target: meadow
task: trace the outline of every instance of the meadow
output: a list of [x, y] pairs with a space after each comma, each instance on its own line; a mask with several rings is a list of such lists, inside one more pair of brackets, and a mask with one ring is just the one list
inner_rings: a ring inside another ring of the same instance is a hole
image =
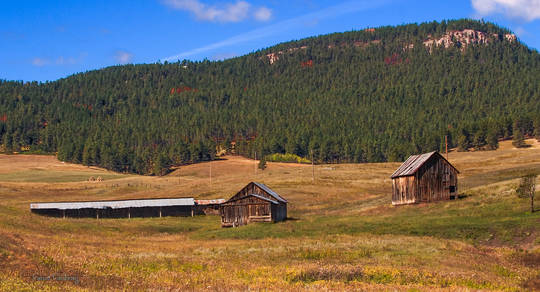
[[[183, 166], [163, 177], [140, 176], [116, 173], [97, 168], [59, 162], [54, 156], [20, 155], [0, 155], [0, 290], [88, 291], [103, 290], [204, 290], [217, 291], [244, 290], [329, 290], [466, 291], [482, 290], [527, 291], [540, 289], [540, 212], [530, 213], [528, 201], [516, 197], [514, 190], [521, 175], [531, 172], [540, 173], [540, 144], [533, 140], [526, 140], [532, 147], [515, 150], [509, 141], [502, 142], [499, 150], [480, 152], [450, 152], [449, 159], [459, 170], [459, 200], [395, 207], [391, 205], [391, 174], [401, 163], [338, 164], [316, 165], [314, 172], [310, 164], [278, 163], [268, 162], [266, 171], [257, 170], [255, 161], [233, 156], [216, 161]], [[274, 224], [260, 223], [237, 228], [221, 229], [219, 216], [112, 219], [48, 218], [29, 212], [29, 203], [36, 202], [166, 197], [228, 198], [250, 181], [263, 182], [289, 200], [289, 220]], [[89, 177], [103, 177], [103, 182], [90, 182]]]

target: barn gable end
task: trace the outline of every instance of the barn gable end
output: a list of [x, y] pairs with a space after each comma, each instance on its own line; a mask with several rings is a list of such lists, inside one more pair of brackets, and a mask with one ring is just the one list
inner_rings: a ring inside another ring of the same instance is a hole
[[262, 183], [251, 182], [227, 201], [220, 205], [220, 212], [222, 223], [222, 227], [234, 227], [244, 225], [253, 222], [277, 222], [285, 220], [287, 213], [287, 201], [278, 194]]

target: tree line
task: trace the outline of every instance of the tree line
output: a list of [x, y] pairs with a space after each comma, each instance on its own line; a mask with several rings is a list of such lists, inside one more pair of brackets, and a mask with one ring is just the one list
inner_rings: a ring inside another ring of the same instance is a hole
[[[421, 43], [427, 39], [441, 36], [447, 31], [467, 28], [501, 36], [510, 32], [491, 23], [469, 20], [459, 20], [377, 28], [373, 30], [338, 33], [289, 42], [224, 61], [197, 61], [115, 66], [73, 75], [53, 82], [0, 81], [0, 152], [57, 153], [59, 160], [104, 167], [111, 170], [144, 174], [165, 174], [170, 166], [212, 160], [219, 149], [248, 157], [279, 153], [288, 153], [312, 159], [319, 163], [402, 161], [411, 154], [443, 149], [446, 135], [450, 146], [463, 151], [497, 149], [499, 139], [540, 136], [540, 55], [518, 42], [511, 42], [500, 36], [486, 45], [470, 45], [463, 51], [459, 45], [449, 48], [437, 47], [430, 50]], [[277, 53], [278, 59], [271, 64], [266, 54]]]

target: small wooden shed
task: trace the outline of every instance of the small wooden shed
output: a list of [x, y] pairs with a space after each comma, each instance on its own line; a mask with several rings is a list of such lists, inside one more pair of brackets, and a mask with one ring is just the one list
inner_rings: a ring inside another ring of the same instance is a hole
[[285, 220], [287, 216], [287, 200], [286, 200], [267, 186], [261, 183], [251, 182], [227, 201], [221, 204], [220, 211], [222, 227], [235, 227], [245, 225], [252, 222], [277, 222]]
[[393, 205], [398, 205], [454, 199], [457, 197], [458, 182], [457, 177], [459, 171], [451, 164], [437, 151], [423, 154], [410, 156], [391, 176], [393, 181], [392, 202]]

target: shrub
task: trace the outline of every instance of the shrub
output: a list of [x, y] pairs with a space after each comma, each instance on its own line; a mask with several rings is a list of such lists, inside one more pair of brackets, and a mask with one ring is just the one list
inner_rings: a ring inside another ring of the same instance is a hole
[[287, 154], [274, 153], [276, 154], [267, 155], [266, 158], [267, 161], [275, 162], [296, 163], [311, 163], [311, 161], [307, 159], [294, 154], [285, 153]]

